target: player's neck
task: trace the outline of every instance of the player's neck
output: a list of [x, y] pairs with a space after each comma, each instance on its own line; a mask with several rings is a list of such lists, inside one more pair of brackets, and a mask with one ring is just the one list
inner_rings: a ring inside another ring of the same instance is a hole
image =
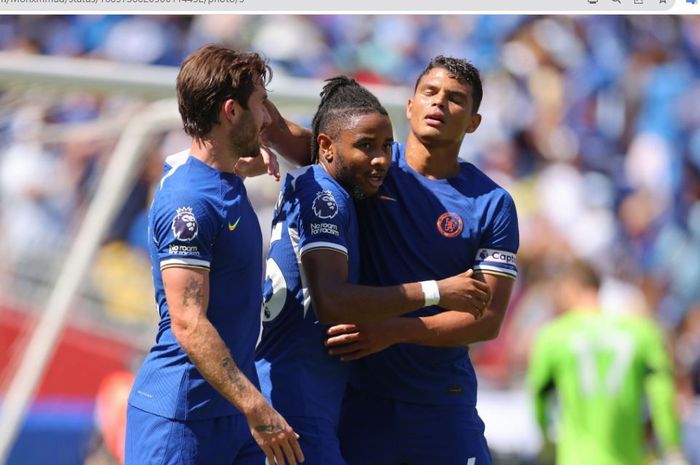
[[190, 151], [192, 156], [215, 169], [227, 173], [234, 173], [234, 169], [239, 157], [235, 154], [231, 153], [230, 150], [225, 150], [225, 145], [217, 142], [216, 138], [195, 138], [192, 142]]
[[454, 177], [458, 175], [460, 171], [458, 156], [459, 146], [443, 146], [433, 145], [429, 146], [421, 141], [411, 133], [408, 138], [405, 150], [406, 161], [411, 168], [420, 174], [431, 179], [444, 179]]

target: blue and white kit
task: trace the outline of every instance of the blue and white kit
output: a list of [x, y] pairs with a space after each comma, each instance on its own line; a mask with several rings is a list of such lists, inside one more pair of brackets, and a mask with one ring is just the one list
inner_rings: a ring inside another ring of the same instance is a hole
[[305, 463], [337, 465], [345, 463], [340, 456], [337, 434], [338, 416], [347, 381], [349, 367], [327, 353], [324, 343], [328, 326], [320, 324], [311, 302], [301, 266], [301, 256], [311, 250], [330, 249], [348, 256], [348, 280], [356, 283], [359, 273], [359, 252], [356, 216], [352, 197], [319, 165], [312, 165], [292, 171], [286, 176], [274, 214], [264, 287], [263, 330], [256, 354], [256, 363], [260, 378], [262, 391], [300, 436], [300, 444], [305, 455]]
[[[209, 270], [209, 301], [207, 316], [220, 335], [242, 373], [257, 386], [258, 381], [254, 363], [254, 348], [259, 333], [262, 284], [262, 238], [258, 219], [249, 201], [242, 181], [236, 174], [221, 172], [184, 152], [168, 157], [149, 215], [149, 245], [157, 305], [160, 317], [156, 341], [142, 364], [129, 397], [129, 418], [127, 430], [127, 463], [140, 464], [157, 462], [158, 457], [139, 455], [143, 451], [158, 449], [148, 441], [170, 441], [159, 445], [162, 450], [171, 447], [204, 452], [205, 446], [187, 448], [187, 434], [181, 432], [183, 421], [195, 444], [203, 440], [193, 432], [204, 430], [217, 455], [221, 453], [222, 443], [230, 444], [227, 465], [252, 443], [264, 461], [263, 453], [254, 443], [242, 414], [203, 378], [173, 335], [170, 316], [162, 279], [162, 270], [171, 267], [187, 267]], [[185, 463], [215, 463], [206, 455], [199, 460]], [[156, 430], [172, 432], [165, 438], [152, 434]], [[220, 430], [201, 423], [208, 420], [214, 425], [223, 424]], [[263, 463], [259, 461], [238, 461], [234, 463]]]
[[[361, 250], [361, 285], [388, 286], [409, 282], [447, 278], [472, 268], [476, 271], [514, 278], [517, 274], [515, 258], [519, 243], [516, 211], [510, 195], [469, 162], [460, 162], [460, 174], [449, 179], [430, 179], [417, 173], [407, 164], [403, 146], [395, 142], [393, 149], [393, 163], [376, 198], [357, 205]], [[341, 441], [345, 457], [350, 465], [447, 464], [464, 465], [474, 457], [477, 465], [491, 464], [483, 435], [483, 424], [476, 411], [477, 379], [466, 347], [440, 348], [406, 344], [398, 344], [353, 363], [349, 390], [341, 422]], [[411, 313], [406, 316], [430, 316], [445, 310], [432, 305]], [[388, 444], [383, 455], [360, 444]], [[478, 450], [466, 450], [465, 441], [469, 443]], [[458, 432], [446, 432], [453, 423]], [[369, 426], [392, 422], [384, 428]]]

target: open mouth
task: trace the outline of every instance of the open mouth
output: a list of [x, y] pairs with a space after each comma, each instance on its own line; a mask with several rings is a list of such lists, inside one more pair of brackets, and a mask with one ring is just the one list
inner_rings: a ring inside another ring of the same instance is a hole
[[368, 182], [372, 187], [379, 188], [382, 184], [385, 177], [385, 173], [373, 173], [368, 176]]
[[437, 126], [441, 125], [445, 123], [444, 119], [444, 115], [440, 113], [432, 113], [430, 114], [429, 114], [424, 118], [427, 124], [433, 126]]

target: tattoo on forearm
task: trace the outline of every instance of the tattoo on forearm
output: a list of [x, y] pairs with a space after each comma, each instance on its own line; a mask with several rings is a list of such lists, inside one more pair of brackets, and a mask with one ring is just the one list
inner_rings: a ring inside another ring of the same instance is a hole
[[[246, 387], [244, 375], [240, 371], [231, 357], [225, 357], [221, 363], [226, 373], [228, 378], [236, 390], [243, 391]], [[278, 423], [255, 425], [254, 428], [256, 432], [267, 434], [274, 434], [283, 431], [282, 427]]]
[[222, 360], [222, 366], [225, 370], [228, 378], [236, 389], [240, 391], [245, 390], [245, 383], [243, 379], [243, 375], [230, 357], [227, 357]]
[[185, 288], [183, 296], [183, 306], [196, 305], [201, 305], [203, 301], [203, 293], [201, 283], [191, 277]]
[[258, 425], [254, 426], [254, 429], [258, 432], [271, 434], [269, 433], [274, 433], [282, 431], [282, 428], [277, 424], [273, 424], [271, 425]]

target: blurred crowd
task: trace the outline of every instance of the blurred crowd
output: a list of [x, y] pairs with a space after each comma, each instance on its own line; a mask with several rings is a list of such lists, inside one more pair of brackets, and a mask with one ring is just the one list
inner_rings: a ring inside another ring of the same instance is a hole
[[[0, 16], [0, 49], [27, 53], [91, 58], [133, 63], [177, 66], [189, 52], [208, 42], [263, 52], [275, 72], [297, 77], [326, 78], [344, 72], [363, 82], [411, 86], [431, 56], [441, 54], [469, 58], [482, 72], [484, 81], [483, 122], [476, 134], [466, 137], [461, 156], [479, 166], [513, 195], [520, 215], [521, 246], [518, 258], [519, 278], [506, 324], [498, 340], [472, 349], [481, 378], [494, 388], [521, 385], [530, 342], [537, 329], [558, 313], [549, 286], [561, 263], [572, 256], [591, 260], [606, 276], [603, 294], [607, 311], [640, 313], [656, 320], [667, 333], [677, 371], [681, 408], [689, 423], [700, 424], [698, 365], [700, 345], [700, 16], [578, 16], [574, 17], [494, 16], [86, 16]], [[115, 141], [120, 127], [138, 104], [129, 98], [72, 93], [46, 100], [37, 95], [24, 100], [6, 91], [0, 94], [0, 181], [0, 229], [18, 259], [59, 245], [73, 231]], [[146, 241], [144, 220], [152, 185], [158, 178], [163, 157], [186, 146], [188, 141], [175, 131], [153, 142], [144, 171], [110, 233], [110, 243], [101, 253], [96, 287], [107, 296], [116, 278], [148, 281], [148, 261], [142, 256]], [[132, 297], [144, 322], [153, 311], [149, 287]], [[258, 208], [268, 211], [277, 193], [258, 188]], [[113, 129], [93, 132], [90, 124], [107, 117]], [[84, 129], [70, 133], [60, 129], [78, 123]]]

